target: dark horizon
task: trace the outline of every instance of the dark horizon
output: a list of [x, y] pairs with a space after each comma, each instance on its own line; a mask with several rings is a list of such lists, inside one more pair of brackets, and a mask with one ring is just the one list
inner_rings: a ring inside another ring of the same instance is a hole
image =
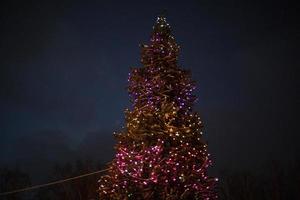
[[289, 164], [299, 159], [299, 146], [296, 138], [296, 106], [298, 102], [296, 96], [298, 90], [295, 73], [297, 36], [296, 8], [282, 2], [230, 2], [217, 4], [212, 1], [199, 3], [195, 1], [184, 4], [175, 1], [165, 2], [122, 2], [72, 3], [68, 1], [57, 2], [53, 1], [48, 3], [8, 2], [1, 2], [0, 11], [1, 32], [0, 45], [1, 58], [0, 85], [0, 138], [0, 165], [17, 165], [30, 171], [40, 171], [40, 175], [45, 173], [45, 166], [77, 157], [91, 158], [105, 162], [113, 157], [113, 132], [120, 130], [124, 123], [124, 109], [130, 107], [129, 97], [126, 90], [128, 73], [131, 67], [141, 66], [139, 44], [148, 42], [152, 27], [157, 16], [163, 8], [167, 10], [167, 19], [170, 24], [177, 43], [181, 46], [180, 64], [182, 68], [191, 70], [192, 77], [197, 83], [196, 95], [199, 99], [194, 108], [202, 117], [205, 124], [205, 135], [214, 164], [212, 170], [217, 172], [223, 168], [236, 169], [255, 169], [273, 160]]

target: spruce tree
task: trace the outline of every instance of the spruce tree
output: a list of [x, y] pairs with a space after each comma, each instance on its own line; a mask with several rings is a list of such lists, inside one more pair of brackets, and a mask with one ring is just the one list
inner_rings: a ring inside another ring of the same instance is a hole
[[197, 97], [193, 94], [195, 84], [187, 70], [180, 69], [177, 62], [180, 48], [171, 33], [171, 29], [164, 16], [159, 16], [153, 28], [149, 44], [141, 46], [141, 58], [142, 68], [133, 68], [129, 75], [129, 84], [128, 88], [133, 108], [125, 111], [126, 127], [119, 133], [115, 133], [117, 143], [115, 147], [116, 151], [115, 157], [108, 166], [108, 173], [99, 179], [99, 191], [100, 199], [115, 200], [127, 200], [131, 199], [138, 200], [165, 200], [192, 199], [207, 200], [216, 199], [215, 184], [218, 179], [207, 177], [207, 169], [211, 163], [207, 149], [207, 145], [202, 138], [202, 132], [203, 124], [198, 114], [191, 109]]

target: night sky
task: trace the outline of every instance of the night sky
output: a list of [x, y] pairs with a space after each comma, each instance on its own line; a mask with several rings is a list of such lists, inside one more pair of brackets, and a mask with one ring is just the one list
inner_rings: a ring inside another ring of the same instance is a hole
[[48, 162], [64, 161], [70, 154], [75, 158], [78, 154], [104, 161], [111, 160], [113, 153], [112, 131], [120, 130], [124, 123], [124, 109], [130, 107], [129, 98], [126, 90], [128, 73], [131, 67], [141, 66], [139, 44], [148, 42], [152, 27], [160, 10], [167, 9], [167, 20], [171, 25], [175, 38], [181, 47], [180, 64], [182, 68], [191, 70], [193, 79], [197, 81], [196, 95], [200, 98], [194, 108], [200, 113], [205, 124], [204, 134], [216, 169], [229, 168], [251, 168], [273, 159], [285, 162], [291, 162], [299, 157], [298, 141], [295, 137], [299, 129], [296, 125], [296, 108], [298, 88], [296, 81], [296, 50], [299, 27], [296, 21], [296, 8], [283, 2], [260, 2], [227, 1], [223, 3], [212, 1], [104, 1], [86, 2], [56, 1], [29, 3], [25, 1], [1, 1], [0, 8], [0, 165], [18, 165], [29, 170], [33, 168], [44, 168], [43, 163]]

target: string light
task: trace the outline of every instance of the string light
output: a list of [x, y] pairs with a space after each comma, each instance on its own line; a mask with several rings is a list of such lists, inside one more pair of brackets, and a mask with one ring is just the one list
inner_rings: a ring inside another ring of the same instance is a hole
[[[132, 69], [128, 76], [128, 91], [133, 104], [132, 110], [125, 109], [126, 128], [120, 133], [114, 134], [118, 142], [115, 147], [117, 153], [110, 165], [109, 173], [101, 178], [99, 189], [101, 199], [154, 199], [153, 193], [158, 192], [165, 199], [170, 196], [177, 196], [179, 200], [181, 195], [190, 195], [191, 199], [209, 199], [213, 200], [217, 198], [214, 188], [217, 178], [209, 178], [206, 174], [207, 169], [212, 163], [207, 152], [207, 146], [202, 138], [202, 123], [198, 114], [191, 111], [196, 98], [194, 94], [195, 84], [191, 79], [188, 72], [178, 67], [177, 62], [180, 48], [171, 34], [171, 29], [165, 17], [161, 16], [156, 19], [149, 45], [142, 45], [141, 61], [144, 67]], [[171, 187], [172, 190], [166, 189]]]

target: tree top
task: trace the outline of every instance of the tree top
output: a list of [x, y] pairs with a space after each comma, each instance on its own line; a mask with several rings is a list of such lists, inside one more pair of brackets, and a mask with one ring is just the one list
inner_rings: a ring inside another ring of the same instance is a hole
[[155, 34], [166, 35], [164, 36], [170, 35], [171, 31], [171, 27], [170, 26], [167, 22], [165, 15], [165, 12], [162, 12], [157, 18], [155, 23], [153, 27], [153, 33]]

